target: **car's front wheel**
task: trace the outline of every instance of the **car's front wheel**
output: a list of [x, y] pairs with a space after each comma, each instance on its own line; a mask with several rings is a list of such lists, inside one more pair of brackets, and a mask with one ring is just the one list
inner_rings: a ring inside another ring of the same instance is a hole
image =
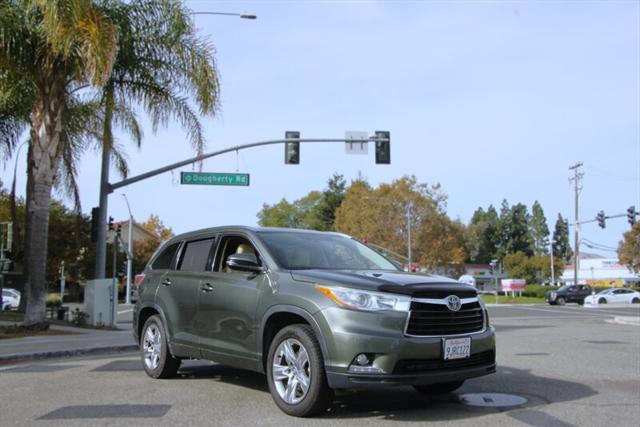
[[564, 298], [563, 297], [559, 297], [558, 299], [557, 297], [556, 303], [561, 306], [564, 306], [566, 302]]
[[598, 301], [598, 304], [606, 304], [607, 302], [608, 301], [604, 298], [600, 298]]
[[457, 381], [455, 382], [451, 382], [435, 384], [427, 385], [413, 385], [414, 389], [423, 394], [430, 395], [444, 394], [449, 393], [457, 389], [463, 385], [464, 381]]
[[276, 404], [281, 410], [289, 415], [302, 417], [316, 414], [325, 410], [330, 404], [333, 398], [333, 392], [328, 386], [324, 366], [324, 362], [319, 344], [312, 330], [308, 325], [296, 324], [285, 327], [278, 332], [271, 343], [267, 359], [267, 378], [269, 389]]
[[169, 350], [166, 332], [161, 319], [157, 314], [148, 318], [143, 327], [140, 342], [140, 350], [144, 369], [148, 375], [154, 378], [169, 378], [175, 376], [179, 368], [181, 361], [173, 356]]

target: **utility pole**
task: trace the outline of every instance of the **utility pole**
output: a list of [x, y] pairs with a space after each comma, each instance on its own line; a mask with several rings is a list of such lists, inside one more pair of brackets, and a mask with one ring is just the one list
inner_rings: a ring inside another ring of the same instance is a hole
[[574, 185], [575, 211], [574, 243], [574, 285], [578, 285], [579, 257], [579, 235], [580, 231], [579, 214], [579, 193], [583, 187], [580, 187], [580, 181], [584, 175], [582, 172], [579, 172], [579, 168], [583, 166], [583, 162], [577, 162], [577, 163], [569, 167], [569, 170], [574, 170], [574, 176], [568, 180], [573, 181]]
[[553, 243], [556, 242], [552, 239], [550, 243], [550, 259], [551, 279], [551, 286], [555, 286], [555, 276], [553, 255]]
[[409, 262], [408, 272], [412, 272], [412, 259], [411, 238], [412, 230], [411, 226], [412, 208], [412, 202], [409, 202], [407, 206], [407, 212], [406, 210], [407, 219], [408, 241], [407, 240], [408, 250], [408, 264]]

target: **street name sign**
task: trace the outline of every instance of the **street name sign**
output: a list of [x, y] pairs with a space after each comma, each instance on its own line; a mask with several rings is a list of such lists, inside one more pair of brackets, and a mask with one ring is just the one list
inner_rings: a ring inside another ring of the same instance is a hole
[[250, 174], [232, 173], [220, 173], [198, 172], [181, 172], [181, 184], [194, 185], [216, 185], [239, 186], [249, 186], [250, 180]]

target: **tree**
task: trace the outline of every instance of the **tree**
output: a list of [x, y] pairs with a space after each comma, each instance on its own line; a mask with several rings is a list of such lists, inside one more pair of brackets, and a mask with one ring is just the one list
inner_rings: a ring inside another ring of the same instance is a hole
[[547, 255], [549, 252], [548, 248], [549, 246], [549, 230], [544, 212], [540, 203], [536, 200], [532, 207], [532, 212], [530, 224], [530, 231], [534, 244], [534, 251], [535, 255]]
[[327, 188], [323, 191], [322, 198], [318, 206], [318, 215], [322, 225], [321, 231], [335, 230], [334, 226], [336, 211], [344, 199], [346, 188], [346, 182], [341, 174], [334, 173], [334, 175], [329, 179]]
[[467, 228], [467, 241], [466, 245], [467, 251], [467, 258], [470, 262], [487, 264], [498, 256], [498, 249], [501, 241], [500, 230], [501, 230], [499, 217], [493, 205], [490, 205], [486, 212], [482, 208], [478, 208], [472, 217], [471, 222]]
[[618, 256], [620, 264], [624, 265], [637, 274], [640, 274], [640, 222], [636, 222], [630, 231], [625, 232], [623, 235], [623, 240], [619, 242], [618, 251]]
[[[105, 82], [110, 74], [117, 50], [117, 27], [107, 18], [102, 7], [91, 1], [6, 0], [0, 4], [0, 73], [15, 78], [19, 76], [33, 95], [30, 111], [30, 128], [28, 159], [27, 207], [26, 229], [27, 267], [27, 300], [24, 325], [38, 328], [48, 326], [45, 316], [45, 280], [49, 218], [51, 194], [60, 164], [61, 155], [64, 150], [63, 127], [63, 116], [69, 100], [69, 88], [75, 85], [99, 85]], [[17, 93], [14, 97], [22, 97], [25, 93]]]
[[558, 214], [553, 234], [553, 241], [552, 245], [554, 257], [562, 260], [566, 263], [570, 262], [573, 256], [573, 252], [569, 242], [569, 235], [568, 222], [563, 218], [561, 214]]
[[530, 233], [529, 226], [529, 215], [526, 205], [519, 203], [511, 207], [507, 245], [507, 253], [514, 253], [520, 251], [529, 256], [533, 255], [533, 240]]
[[267, 227], [276, 227], [299, 228], [325, 231], [334, 230], [335, 212], [344, 198], [346, 184], [342, 175], [334, 174], [328, 181], [327, 187], [323, 192], [313, 191], [306, 196], [291, 203], [284, 199], [273, 205], [264, 204], [257, 216], [259, 225]]

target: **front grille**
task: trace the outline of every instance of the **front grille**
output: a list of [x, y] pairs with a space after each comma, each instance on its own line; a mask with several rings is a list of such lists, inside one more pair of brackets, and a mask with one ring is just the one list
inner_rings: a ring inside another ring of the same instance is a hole
[[471, 303], [463, 304], [460, 310], [456, 312], [452, 311], [444, 304], [435, 304], [412, 301], [411, 306], [411, 310], [406, 331], [407, 335], [422, 336], [439, 336], [454, 335], [478, 332], [483, 329], [483, 313], [482, 309], [477, 301]]
[[437, 359], [416, 360], [412, 359], [398, 361], [394, 370], [394, 374], [408, 374], [425, 373], [433, 371], [440, 371], [448, 369], [456, 369], [477, 367], [491, 365], [495, 363], [495, 355], [494, 351], [486, 351], [480, 353], [472, 354], [469, 358], [449, 360]]

